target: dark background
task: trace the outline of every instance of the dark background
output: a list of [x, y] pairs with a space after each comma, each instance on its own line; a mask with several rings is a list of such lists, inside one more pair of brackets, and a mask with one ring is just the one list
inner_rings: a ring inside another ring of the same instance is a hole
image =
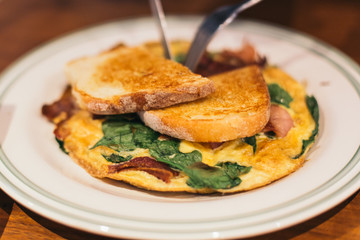
[[[147, 0], [0, 0], [0, 70], [28, 50], [57, 36], [90, 25], [111, 20], [137, 16], [149, 15], [150, 11]], [[240, 17], [262, 20], [288, 27], [310, 34], [340, 49], [360, 64], [360, 0], [265, 0], [264, 1], [242, 13]], [[220, 5], [236, 3], [240, 1], [230, 0], [163, 0], [164, 11], [168, 14], [205, 14], [211, 12]]]

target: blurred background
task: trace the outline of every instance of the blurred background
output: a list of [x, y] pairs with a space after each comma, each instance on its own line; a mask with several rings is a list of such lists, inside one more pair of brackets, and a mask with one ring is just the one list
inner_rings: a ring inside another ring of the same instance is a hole
[[[148, 0], [0, 0], [0, 71], [17, 58], [30, 49], [58, 36], [80, 28], [107, 21], [139, 16], [150, 15]], [[360, 0], [265, 0], [254, 7], [242, 13], [240, 17], [266, 21], [301, 31], [316, 37], [338, 48], [360, 63]], [[207, 14], [222, 5], [238, 3], [238, 0], [162, 0], [164, 10], [166, 14]]]

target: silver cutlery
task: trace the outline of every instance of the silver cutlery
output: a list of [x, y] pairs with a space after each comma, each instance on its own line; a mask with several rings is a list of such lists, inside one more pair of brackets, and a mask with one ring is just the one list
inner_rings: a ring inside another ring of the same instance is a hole
[[151, 7], [152, 13], [157, 23], [161, 36], [162, 43], [164, 50], [164, 54], [167, 59], [172, 59], [171, 52], [170, 53], [169, 43], [166, 36], [166, 30], [167, 26], [164, 13], [163, 10], [160, 0], [149, 0], [150, 5]]
[[208, 44], [214, 36], [218, 30], [222, 29], [233, 21], [239, 13], [253, 6], [262, 0], [245, 0], [238, 4], [228, 6], [224, 6], [217, 9], [208, 16], [205, 19], [200, 26], [191, 45], [186, 57], [185, 64], [190, 70], [194, 71], [200, 59]]

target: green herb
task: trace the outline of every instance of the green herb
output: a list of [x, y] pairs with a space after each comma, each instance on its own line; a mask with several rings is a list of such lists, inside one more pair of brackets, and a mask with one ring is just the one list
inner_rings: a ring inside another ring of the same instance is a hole
[[179, 63], [185, 63], [186, 55], [185, 53], [177, 53], [179, 54], [175, 55], [174, 60]]
[[287, 92], [277, 84], [273, 83], [272, 84], [268, 84], [268, 88], [270, 96], [271, 102], [283, 105], [288, 108], [291, 106], [289, 105], [293, 100], [293, 99], [289, 94], [288, 92]]
[[[179, 151], [180, 141], [176, 139], [164, 140], [158, 140], [160, 134], [145, 126], [137, 117], [128, 118], [118, 115], [109, 117], [102, 123], [102, 127], [104, 135], [92, 148], [99, 146], [106, 146], [119, 152], [133, 150], [137, 148], [149, 149], [150, 155], [160, 162], [166, 163], [170, 167], [184, 172], [189, 178], [187, 184], [192, 187], [197, 188], [227, 189], [238, 185], [241, 181], [238, 175], [249, 172], [250, 168], [239, 165], [235, 163], [223, 163], [217, 166], [212, 167], [202, 163], [202, 154], [196, 150], [189, 153], [183, 153]], [[128, 157], [124, 158], [116, 154], [112, 154], [109, 156], [103, 156], [106, 160], [117, 163], [132, 159]]]
[[65, 153], [68, 154], [68, 153], [64, 147], [64, 142], [55, 137], [56, 140], [58, 144], [60, 149]]
[[125, 162], [132, 159], [132, 156], [130, 155], [126, 157], [121, 156], [116, 154], [113, 154], [109, 155], [101, 155], [108, 161], [114, 163], [118, 163]]
[[202, 156], [200, 152], [195, 150], [195, 151], [188, 153], [181, 153], [179, 150], [179, 142], [175, 139], [170, 141], [156, 141], [153, 147], [150, 148], [150, 154], [159, 161], [167, 164], [171, 167], [183, 171], [189, 178], [187, 184], [194, 188], [228, 189], [236, 186], [241, 183], [239, 176], [244, 171], [239, 171], [240, 169], [247, 168], [234, 163], [230, 165], [229, 164], [212, 167], [202, 163]]
[[177, 140], [166, 140], [162, 141], [156, 140], [149, 148], [150, 155], [154, 157], [158, 161], [168, 164], [171, 167], [175, 169], [182, 170], [182, 171], [186, 168], [197, 162], [202, 162], [202, 155], [199, 151], [195, 150], [189, 153], [183, 153], [179, 151], [179, 146], [180, 142]]
[[198, 162], [184, 169], [185, 174], [189, 175], [188, 185], [194, 188], [202, 188], [225, 189], [229, 189], [238, 185], [241, 183], [241, 178], [240, 180], [239, 175], [247, 173], [250, 171], [251, 167], [247, 167], [241, 166], [236, 163], [226, 162], [221, 163], [216, 166], [212, 167], [205, 164], [201, 162]]
[[302, 141], [302, 149], [300, 153], [293, 158], [296, 159], [303, 155], [306, 150], [308, 146], [314, 142], [319, 129], [319, 109], [318, 104], [314, 96], [306, 96], [306, 103], [312, 117], [315, 122], [315, 127], [311, 135], [308, 139]]
[[276, 137], [276, 133], [272, 131], [270, 131], [265, 133], [264, 133], [266, 137], [268, 137], [270, 139], [275, 139]]
[[255, 154], [257, 147], [256, 136], [254, 135], [255, 136], [247, 137], [243, 138], [244, 142], [253, 147], [253, 153]]
[[104, 137], [92, 147], [92, 149], [102, 145], [110, 148], [117, 151], [130, 151], [134, 150], [139, 147], [143, 147], [147, 144], [158, 138], [159, 134], [151, 129], [144, 126], [134, 114], [133, 118], [129, 118], [129, 115], [123, 116], [121, 115], [109, 116], [103, 123], [102, 126]]

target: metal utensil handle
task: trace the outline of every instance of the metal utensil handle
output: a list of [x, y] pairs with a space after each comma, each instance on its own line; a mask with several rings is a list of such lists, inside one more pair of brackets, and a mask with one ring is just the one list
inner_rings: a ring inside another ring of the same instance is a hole
[[194, 71], [201, 57], [207, 46], [218, 30], [222, 29], [233, 21], [239, 13], [261, 1], [262, 0], [246, 0], [239, 4], [221, 7], [217, 9], [206, 18], [199, 27], [194, 39], [188, 52], [186, 57], [185, 64], [190, 70]]
[[152, 12], [153, 15], [156, 21], [161, 35], [162, 45], [164, 49], [164, 54], [167, 59], [172, 59], [172, 58], [168, 41], [166, 35], [165, 30], [167, 27], [166, 21], [161, 2], [160, 0], [149, 0]]

